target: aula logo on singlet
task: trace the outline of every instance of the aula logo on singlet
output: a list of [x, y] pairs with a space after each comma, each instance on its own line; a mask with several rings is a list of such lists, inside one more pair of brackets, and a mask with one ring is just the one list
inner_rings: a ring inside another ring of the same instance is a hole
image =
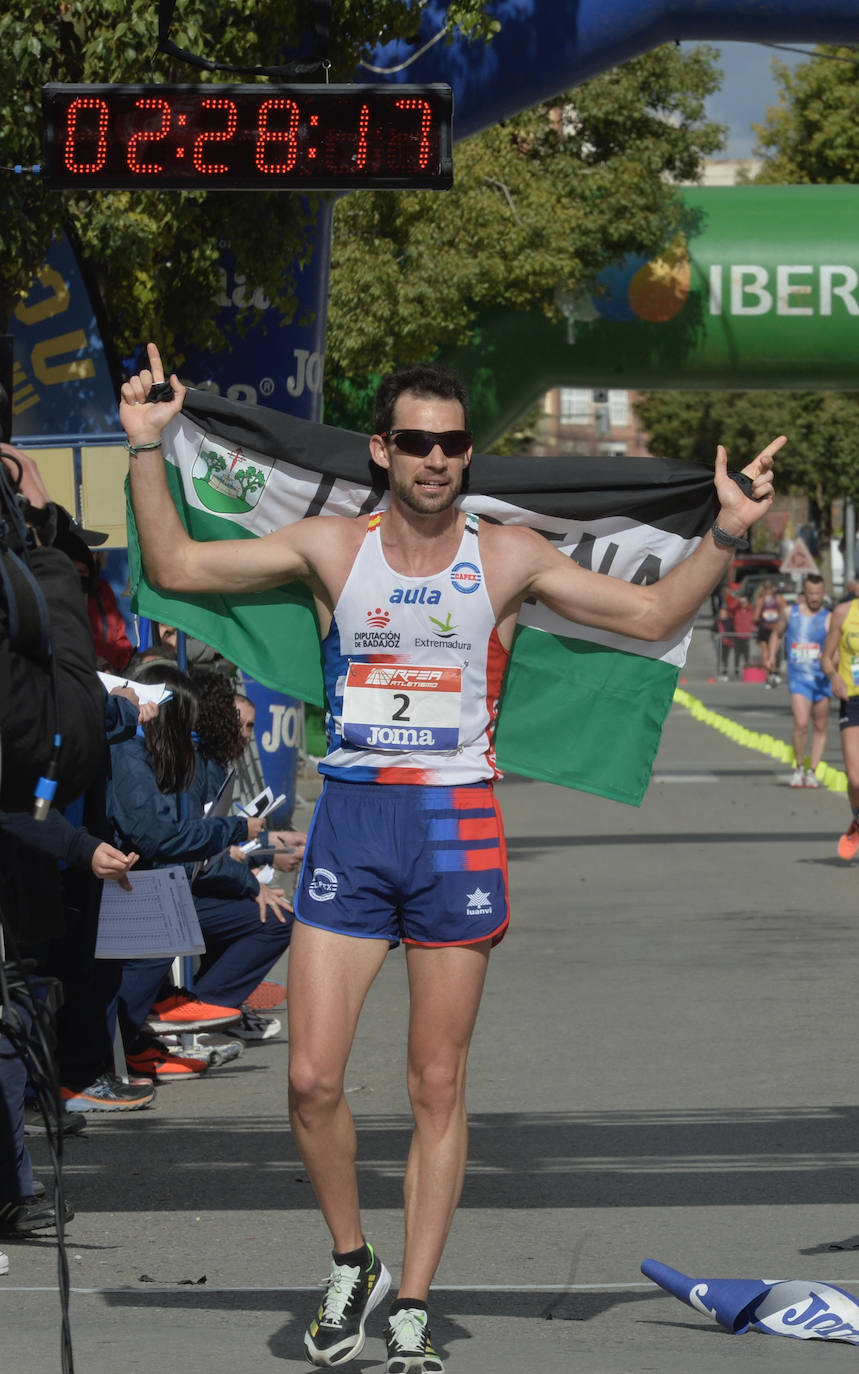
[[441, 592], [437, 589], [429, 588], [425, 585], [417, 588], [395, 588], [389, 598], [391, 604], [418, 604], [437, 605], [441, 599]]
[[478, 590], [481, 583], [481, 573], [479, 568], [472, 563], [463, 561], [455, 565], [451, 571], [451, 581], [454, 588], [464, 594], [470, 594]]

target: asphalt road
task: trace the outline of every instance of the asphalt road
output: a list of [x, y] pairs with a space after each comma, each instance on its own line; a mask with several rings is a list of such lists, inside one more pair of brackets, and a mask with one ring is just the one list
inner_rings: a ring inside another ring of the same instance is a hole
[[[470, 1063], [471, 1161], [464, 1196], [438, 1276], [431, 1325], [450, 1374], [644, 1374], [806, 1371], [815, 1359], [834, 1371], [855, 1364], [855, 1351], [753, 1334], [731, 1336], [642, 1279], [639, 1262], [651, 1255], [693, 1275], [827, 1279], [859, 1294], [859, 1253], [832, 1244], [859, 1236], [857, 1064], [852, 1011], [856, 977], [856, 868], [839, 863], [834, 844], [848, 817], [843, 796], [787, 788], [787, 767], [733, 743], [675, 705], [666, 727], [653, 783], [640, 810], [513, 777], [499, 785], [510, 845], [513, 923], [493, 960]], [[279, 1038], [193, 1084], [163, 1086], [154, 1109], [119, 1118], [93, 1115], [85, 1135], [68, 1142], [66, 1180], [78, 1216], [69, 1228], [72, 1336], [77, 1374], [138, 1374], [166, 1368], [201, 1374], [305, 1371], [300, 1337], [327, 1268], [327, 1238], [290, 1137], [285, 1113], [286, 1044]], [[402, 1064], [407, 1008], [402, 954], [391, 955], [370, 996], [349, 1070], [348, 1089], [358, 1126], [366, 1230], [395, 1274], [401, 1257], [400, 1180], [410, 1130]], [[0, 1372], [50, 1374], [60, 1370], [56, 1252], [48, 1240], [9, 1246], [12, 1272], [0, 1281]], [[790, 738], [787, 690], [712, 681], [709, 639], [702, 634], [692, 652], [686, 689], [746, 726]], [[381, 1316], [353, 1370], [382, 1369]], [[833, 725], [826, 759], [839, 763], [837, 729]]]

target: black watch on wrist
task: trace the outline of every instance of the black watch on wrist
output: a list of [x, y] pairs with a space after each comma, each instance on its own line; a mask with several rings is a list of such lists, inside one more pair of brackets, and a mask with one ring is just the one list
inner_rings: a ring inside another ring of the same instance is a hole
[[744, 536], [735, 536], [724, 530], [719, 526], [718, 522], [714, 520], [711, 530], [712, 535], [717, 547], [724, 549], [730, 549], [740, 552], [748, 552], [750, 548], [750, 540]]

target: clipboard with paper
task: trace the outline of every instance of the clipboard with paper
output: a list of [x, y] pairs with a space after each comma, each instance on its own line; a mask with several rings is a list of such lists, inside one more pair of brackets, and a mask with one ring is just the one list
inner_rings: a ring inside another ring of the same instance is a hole
[[186, 872], [181, 865], [150, 870], [134, 870], [129, 873], [130, 891], [123, 889], [118, 882], [104, 882], [99, 915], [98, 933], [95, 956], [102, 959], [152, 958], [203, 953], [205, 947]]

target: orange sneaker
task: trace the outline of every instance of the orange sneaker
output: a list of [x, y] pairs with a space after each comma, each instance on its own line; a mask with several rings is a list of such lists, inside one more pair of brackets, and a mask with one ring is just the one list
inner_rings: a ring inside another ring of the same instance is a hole
[[175, 1081], [190, 1081], [206, 1073], [210, 1062], [206, 1059], [187, 1057], [181, 1057], [160, 1046], [152, 1045], [136, 1053], [125, 1055], [129, 1069], [157, 1083]]
[[241, 1009], [208, 1004], [198, 1000], [185, 990], [180, 989], [154, 1005], [146, 1021], [148, 1028], [153, 1031], [164, 1031], [205, 1029], [228, 1024], [241, 1018]]
[[281, 983], [269, 980], [263, 980], [245, 1000], [244, 1005], [258, 1011], [264, 1011], [282, 1007], [286, 1000], [286, 987]]
[[840, 839], [838, 845], [838, 854], [841, 859], [848, 862], [854, 858], [859, 848], [859, 821], [855, 816], [848, 830]]

